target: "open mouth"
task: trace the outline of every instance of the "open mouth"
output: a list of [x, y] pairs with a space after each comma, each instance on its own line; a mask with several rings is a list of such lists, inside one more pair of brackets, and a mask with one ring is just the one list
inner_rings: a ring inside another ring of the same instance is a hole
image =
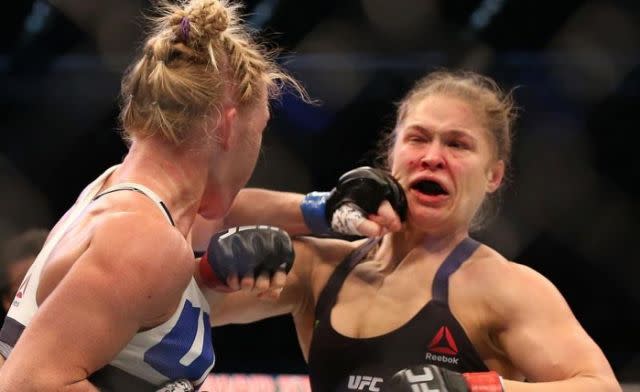
[[423, 194], [431, 196], [435, 196], [448, 195], [449, 193], [441, 184], [435, 181], [429, 180], [423, 180], [425, 181], [420, 181], [413, 184], [411, 188]]

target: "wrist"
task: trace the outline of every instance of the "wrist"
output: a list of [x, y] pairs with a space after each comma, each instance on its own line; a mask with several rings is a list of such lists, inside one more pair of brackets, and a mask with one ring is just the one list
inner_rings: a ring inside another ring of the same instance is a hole
[[326, 202], [331, 192], [312, 192], [305, 195], [305, 196], [300, 204], [300, 208], [306, 225], [313, 234], [327, 234], [332, 232], [326, 217]]
[[207, 253], [200, 258], [198, 263], [199, 281], [205, 286], [211, 289], [218, 291], [224, 292], [228, 292], [232, 291], [222, 279], [218, 276], [208, 260]]
[[462, 375], [469, 389], [469, 392], [504, 392], [502, 379], [497, 372], [493, 371], [484, 372], [464, 373]]

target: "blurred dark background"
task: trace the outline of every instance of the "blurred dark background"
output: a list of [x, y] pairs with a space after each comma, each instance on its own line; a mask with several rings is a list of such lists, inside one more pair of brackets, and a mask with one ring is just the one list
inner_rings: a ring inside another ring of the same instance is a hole
[[[266, 135], [262, 157], [250, 185], [303, 192], [329, 189], [341, 173], [358, 165], [370, 163], [378, 134], [393, 125], [395, 104], [419, 76], [439, 67], [472, 69], [494, 77], [505, 89], [516, 88], [514, 95], [521, 109], [516, 131], [512, 178], [499, 216], [477, 236], [512, 259], [535, 268], [552, 280], [565, 296], [578, 319], [604, 351], [621, 381], [640, 382], [640, 262], [634, 243], [640, 232], [638, 186], [640, 167], [637, 118], [640, 111], [640, 1], [414, 0], [357, 0], [342, 1], [246, 0], [247, 21], [271, 42], [285, 49], [281, 60], [323, 105], [307, 106], [289, 94], [273, 105], [273, 119]], [[120, 161], [126, 150], [117, 133], [118, 94], [120, 77], [142, 40], [142, 13], [150, 4], [142, 0], [58, 0], [49, 2], [24, 0], [5, 4], [0, 43], [1, 125], [3, 140], [0, 151], [0, 240], [33, 226], [50, 227], [72, 203], [79, 191], [105, 168]], [[290, 318], [279, 317], [251, 325], [216, 328], [213, 332], [218, 359], [216, 372], [306, 373]]]

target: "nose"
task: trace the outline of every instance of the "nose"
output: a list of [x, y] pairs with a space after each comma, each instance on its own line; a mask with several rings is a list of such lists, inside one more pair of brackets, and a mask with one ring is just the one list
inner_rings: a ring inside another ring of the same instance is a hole
[[445, 167], [445, 161], [443, 155], [443, 151], [442, 147], [439, 143], [434, 141], [425, 147], [425, 151], [423, 156], [421, 159], [420, 164], [423, 169], [437, 170]]

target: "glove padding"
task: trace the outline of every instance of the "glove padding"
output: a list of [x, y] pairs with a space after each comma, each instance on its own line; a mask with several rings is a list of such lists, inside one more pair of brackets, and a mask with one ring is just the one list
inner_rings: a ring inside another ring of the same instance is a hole
[[207, 286], [225, 291], [228, 287], [226, 283], [229, 276], [234, 275], [241, 279], [247, 276], [255, 277], [265, 272], [270, 276], [279, 271], [289, 272], [292, 267], [295, 255], [290, 237], [286, 232], [276, 227], [259, 225], [261, 226], [247, 226], [237, 227], [216, 233], [211, 237], [207, 251], [200, 260], [200, 272], [204, 282]]
[[306, 195], [302, 203], [301, 208], [305, 222], [314, 234], [330, 234], [335, 233], [351, 235], [361, 235], [356, 227], [371, 214], [376, 214], [383, 201], [388, 200], [391, 206], [398, 215], [401, 221], [406, 220], [407, 210], [407, 201], [402, 187], [393, 176], [385, 171], [367, 166], [363, 166], [352, 170], [344, 174], [339, 178], [337, 186], [330, 192], [313, 192]]
[[452, 371], [433, 365], [412, 366], [398, 372], [387, 382], [385, 382], [383, 390], [385, 392], [437, 391], [444, 392], [504, 392], [500, 376], [495, 371], [472, 373], [460, 373]]
[[183, 379], [180, 380], [172, 381], [165, 384], [159, 389], [154, 392], [194, 392], [195, 390], [194, 386], [192, 385], [190, 381]]
[[331, 222], [335, 211], [345, 204], [349, 203], [354, 205], [361, 209], [365, 214], [373, 214], [377, 213], [379, 206], [384, 200], [388, 200], [395, 211], [403, 222], [406, 218], [407, 210], [407, 201], [402, 187], [392, 175], [382, 170], [366, 166], [363, 166], [352, 170], [344, 174], [339, 178], [337, 186], [332, 190], [327, 201], [326, 210], [326, 217], [327, 221]]

